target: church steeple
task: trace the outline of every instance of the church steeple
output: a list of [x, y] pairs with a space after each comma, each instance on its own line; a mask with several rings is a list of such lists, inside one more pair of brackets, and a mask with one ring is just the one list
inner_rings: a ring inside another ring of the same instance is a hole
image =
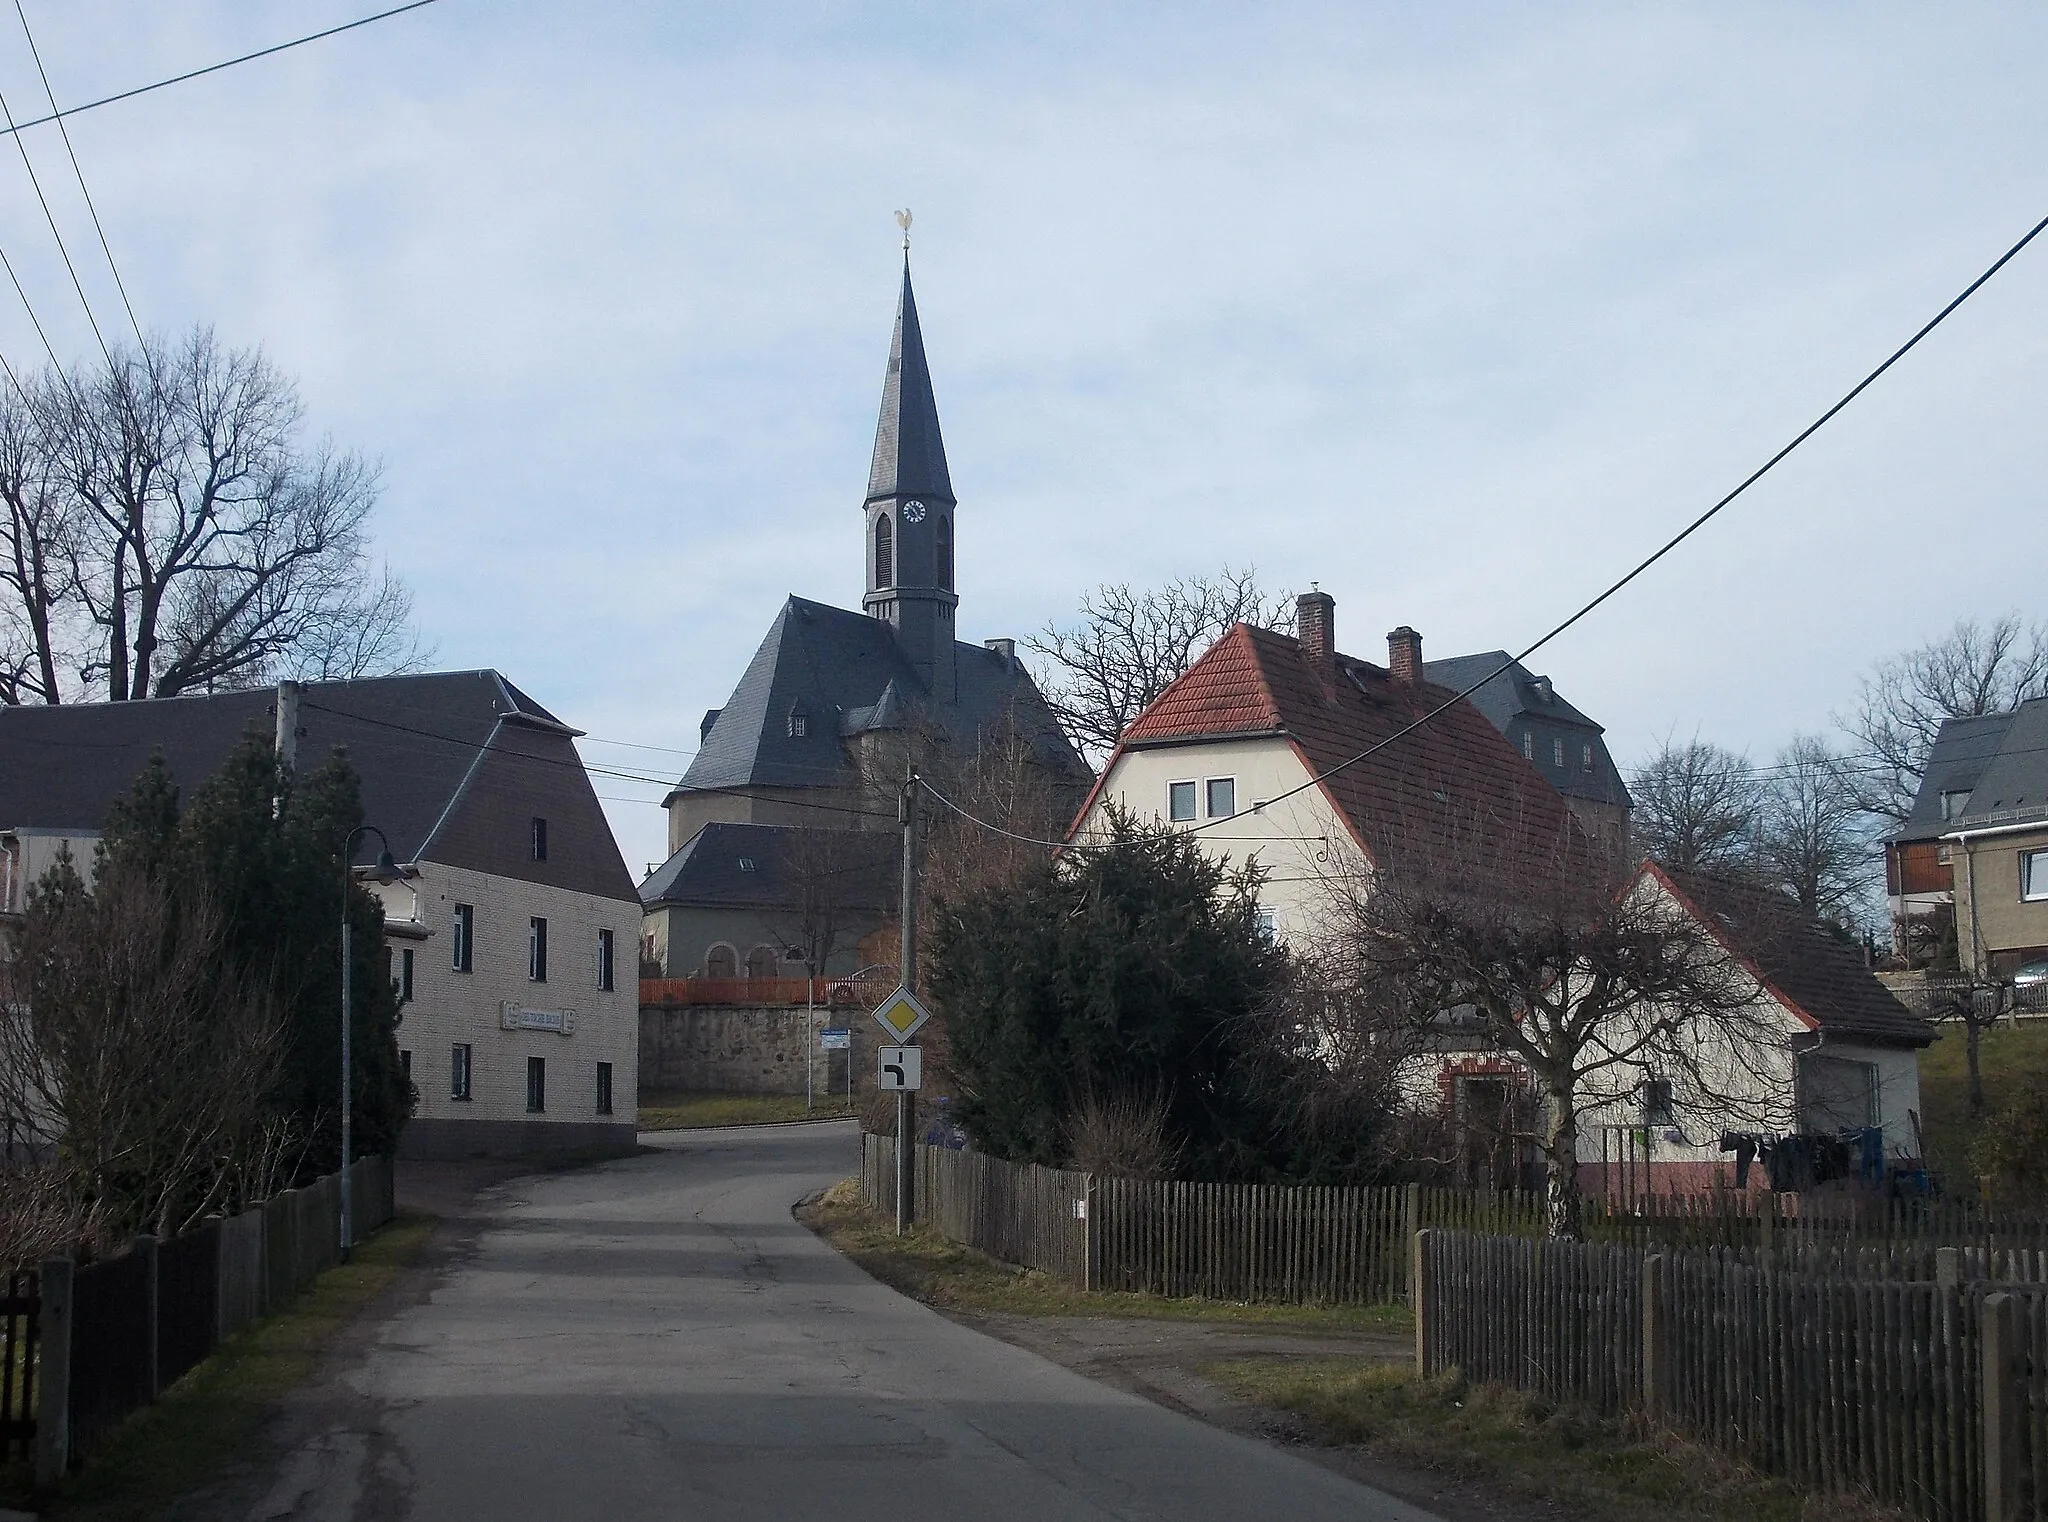
[[906, 254], [904, 270], [865, 504], [866, 611], [889, 622], [912, 665], [936, 701], [951, 703], [955, 697], [954, 611], [958, 601], [954, 588], [954, 499]]

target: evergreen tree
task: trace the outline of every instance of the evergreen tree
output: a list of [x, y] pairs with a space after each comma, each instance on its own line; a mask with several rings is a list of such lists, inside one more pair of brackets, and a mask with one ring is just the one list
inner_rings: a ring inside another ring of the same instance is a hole
[[1016, 1161], [1063, 1162], [1071, 1123], [1081, 1113], [1120, 1103], [1158, 1110], [1167, 1147], [1189, 1176], [1223, 1179], [1339, 1176], [1362, 1165], [1366, 1137], [1314, 1135], [1303, 1102], [1320, 1079], [1317, 1063], [1291, 1035], [1283, 1011], [1289, 971], [1287, 955], [1257, 925], [1259, 875], [1219, 865], [1187, 834], [1113, 815], [1105, 843], [1029, 869], [1018, 881], [938, 906], [929, 953], [929, 992], [945, 1023], [953, 1072], [961, 1085], [959, 1118], [979, 1147]]

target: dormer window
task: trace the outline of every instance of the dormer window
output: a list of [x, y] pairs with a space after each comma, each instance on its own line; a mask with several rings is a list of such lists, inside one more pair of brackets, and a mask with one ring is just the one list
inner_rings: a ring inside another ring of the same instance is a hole
[[787, 719], [787, 733], [790, 738], [805, 738], [808, 733], [808, 715], [805, 709], [798, 707], [791, 710]]
[[890, 517], [885, 513], [877, 516], [873, 534], [874, 584], [877, 589], [893, 586], [895, 582], [893, 527]]

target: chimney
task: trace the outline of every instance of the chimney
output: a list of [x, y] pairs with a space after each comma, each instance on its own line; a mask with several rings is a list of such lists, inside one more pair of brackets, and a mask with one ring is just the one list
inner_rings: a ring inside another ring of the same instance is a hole
[[985, 647], [1002, 657], [1006, 663], [1014, 665], [1016, 660], [1015, 651], [1016, 641], [1012, 638], [991, 638], [983, 640]]
[[1419, 684], [1422, 679], [1422, 636], [1410, 626], [1402, 625], [1389, 633], [1387, 637], [1389, 649], [1389, 670], [1393, 679], [1411, 686]]
[[1334, 680], [1336, 667], [1333, 597], [1317, 590], [1297, 597], [1296, 636], [1304, 658], [1327, 681]]
[[295, 771], [301, 692], [301, 683], [288, 680], [277, 683], [274, 710], [275, 717], [274, 748], [280, 763], [286, 772]]

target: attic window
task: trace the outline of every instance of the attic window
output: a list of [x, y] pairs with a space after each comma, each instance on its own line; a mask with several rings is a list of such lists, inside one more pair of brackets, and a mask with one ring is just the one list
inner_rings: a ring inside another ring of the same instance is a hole
[[787, 719], [787, 733], [790, 738], [804, 738], [808, 732], [808, 712], [800, 707], [791, 710]]
[[752, 858], [742, 857], [738, 859], [739, 870], [743, 872], [752, 872], [756, 870], [756, 863]]
[[1554, 737], [1553, 742], [1553, 763], [1554, 767], [1561, 770], [1565, 765], [1565, 743], [1562, 737]]
[[1539, 701], [1547, 705], [1554, 701], [1554, 693], [1550, 679], [1546, 676], [1533, 678], [1531, 685]]
[[1521, 739], [1521, 746], [1523, 755], [1527, 759], [1533, 760], [1534, 750], [1533, 733], [1524, 729]]
[[1595, 764], [1593, 745], [1589, 742], [1582, 744], [1582, 769], [1586, 771], [1593, 771]]

